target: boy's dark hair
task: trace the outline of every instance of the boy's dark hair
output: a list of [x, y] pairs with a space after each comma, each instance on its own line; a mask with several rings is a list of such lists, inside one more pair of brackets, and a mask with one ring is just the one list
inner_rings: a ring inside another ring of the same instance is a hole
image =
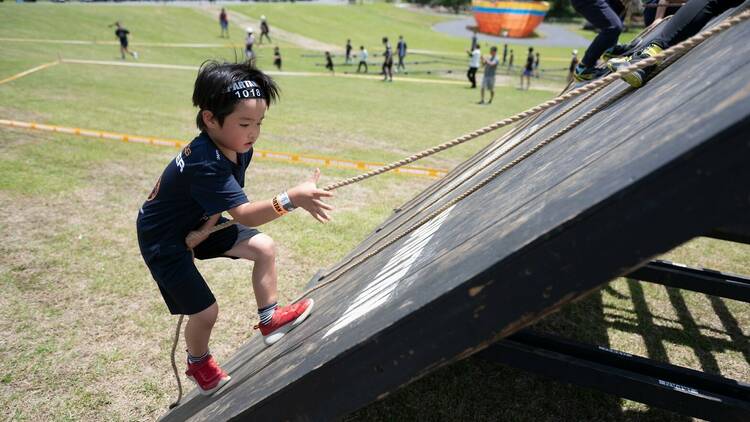
[[249, 61], [241, 63], [220, 63], [210, 59], [202, 64], [195, 82], [192, 100], [194, 106], [200, 108], [195, 121], [199, 130], [206, 131], [206, 126], [200, 113], [204, 110], [211, 111], [221, 126], [226, 117], [233, 112], [236, 104], [241, 100], [225, 91], [234, 83], [248, 80], [257, 83], [262, 93], [268, 107], [279, 98], [279, 89], [275, 82], [267, 75], [258, 69]]

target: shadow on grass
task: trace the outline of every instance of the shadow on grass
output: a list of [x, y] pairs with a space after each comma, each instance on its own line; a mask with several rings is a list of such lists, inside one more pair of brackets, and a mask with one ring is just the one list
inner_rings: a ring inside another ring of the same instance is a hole
[[[625, 405], [621, 398], [590, 389], [582, 388], [477, 358], [471, 357], [435, 372], [348, 416], [347, 421], [381, 421], [503, 420], [526, 421], [589, 420], [689, 421], [693, 419], [668, 411], [629, 402]], [[680, 348], [693, 350], [702, 371], [720, 375], [719, 365], [712, 352], [737, 351], [750, 363], [750, 346], [737, 321], [721, 298], [708, 296], [712, 310], [707, 307], [704, 311], [716, 313], [723, 326], [723, 331], [697, 323], [688, 306], [683, 291], [666, 287], [668, 299], [652, 300], [643, 292], [663, 287], [627, 279], [625, 283], [627, 294], [613, 288], [612, 283], [581, 301], [567, 306], [557, 313], [535, 324], [534, 330], [552, 333], [586, 343], [610, 347], [610, 336], [619, 331], [621, 336], [641, 337], [648, 358], [663, 362], [670, 362], [666, 344], [673, 344]], [[671, 305], [677, 319], [661, 317], [648, 307]], [[630, 308], [623, 308], [604, 301], [605, 294], [615, 300], [630, 302]], [[728, 336], [731, 340], [704, 335], [701, 331]]]

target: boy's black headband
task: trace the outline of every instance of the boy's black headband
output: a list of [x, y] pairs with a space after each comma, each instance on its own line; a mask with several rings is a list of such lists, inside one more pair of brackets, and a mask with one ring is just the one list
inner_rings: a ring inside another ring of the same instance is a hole
[[225, 91], [225, 93], [230, 94], [233, 98], [242, 99], [264, 99], [265, 97], [263, 92], [255, 81], [245, 80], [232, 83]]

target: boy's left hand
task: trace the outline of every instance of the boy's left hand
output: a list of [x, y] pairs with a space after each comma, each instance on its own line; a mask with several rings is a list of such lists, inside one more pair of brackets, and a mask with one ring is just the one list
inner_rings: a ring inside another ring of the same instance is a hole
[[203, 241], [209, 236], [208, 232], [207, 232], [197, 230], [189, 232], [185, 240], [186, 246], [187, 244], [188, 249], [192, 249], [199, 245]]
[[294, 187], [287, 192], [293, 204], [297, 207], [302, 208], [309, 212], [315, 219], [323, 223], [331, 220], [326, 211], [331, 211], [335, 208], [323, 201], [323, 198], [329, 198], [334, 196], [333, 193], [316, 187], [320, 177], [320, 170], [316, 169], [312, 176], [306, 181]]

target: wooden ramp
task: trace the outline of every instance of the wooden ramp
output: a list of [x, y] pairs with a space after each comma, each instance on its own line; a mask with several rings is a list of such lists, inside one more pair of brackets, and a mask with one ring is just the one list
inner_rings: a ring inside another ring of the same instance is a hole
[[184, 403], [164, 416], [164, 421], [281, 420], [331, 420], [355, 410], [440, 367], [472, 355], [610, 281], [647, 263], [650, 259], [694, 237], [729, 227], [747, 227], [750, 204], [750, 22], [745, 22], [709, 39], [665, 70], [643, 88], [631, 92], [544, 147], [415, 231], [353, 268], [342, 271], [349, 259], [377, 249], [385, 240], [406, 229], [582, 115], [629, 87], [619, 80], [563, 115], [576, 99], [544, 112], [492, 144], [403, 206], [339, 264], [326, 271], [321, 284], [341, 273], [338, 279], [312, 293], [317, 308], [308, 320], [272, 347], [266, 348], [256, 335], [224, 365], [233, 381], [212, 398], [190, 394]]

